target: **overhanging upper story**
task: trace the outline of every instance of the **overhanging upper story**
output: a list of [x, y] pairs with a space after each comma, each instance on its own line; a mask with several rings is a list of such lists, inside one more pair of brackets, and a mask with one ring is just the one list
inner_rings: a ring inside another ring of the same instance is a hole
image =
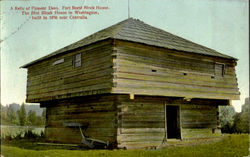
[[208, 99], [213, 99], [234, 100], [239, 99], [239, 92], [235, 70], [236, 63], [237, 59], [217, 52], [213, 50], [176, 36], [164, 31], [146, 24], [138, 20], [132, 19], [128, 19], [98, 32], [79, 41], [55, 52], [21, 67], [28, 69], [27, 88], [27, 102], [39, 102], [81, 96], [112, 93], [117, 94], [151, 95], [158, 96], [183, 97], [189, 99], [197, 98]]

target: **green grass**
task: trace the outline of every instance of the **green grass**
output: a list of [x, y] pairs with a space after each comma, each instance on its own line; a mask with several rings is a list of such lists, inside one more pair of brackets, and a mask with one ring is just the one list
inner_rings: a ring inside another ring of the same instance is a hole
[[[57, 148], [47, 147], [44, 151], [44, 146], [35, 148], [30, 145], [25, 147], [25, 142], [21, 145], [22, 142], [19, 143], [19, 145], [14, 143], [4, 144], [2, 147], [2, 155], [5, 157], [34, 157], [32, 156], [39, 157], [72, 157], [85, 156], [98, 157], [102, 156], [107, 157], [105, 156], [112, 157], [147, 157], [151, 156], [156, 157], [212, 157], [241, 157], [249, 155], [248, 149], [249, 147], [249, 137], [247, 133], [243, 135], [228, 135], [222, 140], [214, 142], [207, 144], [203, 144], [191, 146], [174, 147], [164, 148], [160, 150], [68, 150]], [[28, 147], [32, 147], [29, 150]]]

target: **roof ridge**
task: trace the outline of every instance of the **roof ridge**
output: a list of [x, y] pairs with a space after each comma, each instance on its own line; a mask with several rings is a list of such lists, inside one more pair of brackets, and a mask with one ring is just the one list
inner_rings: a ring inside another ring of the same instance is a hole
[[[146, 26], [151, 28], [151, 32], [152, 30], [158, 33], [162, 33], [162, 34], [158, 36], [164, 35], [163, 36], [167, 34], [169, 38], [170, 36], [172, 37], [167, 39], [170, 40], [174, 42], [177, 41], [183, 43], [187, 42], [185, 43], [191, 44], [196, 47], [203, 50], [203, 51], [208, 54], [205, 55], [210, 55], [214, 56], [214, 55], [219, 57], [235, 59], [237, 60], [237, 59], [227, 55], [220, 53], [219, 52], [215, 50], [202, 45], [196, 43], [192, 41], [179, 36], [177, 36], [160, 28], [150, 25], [146, 23], [145, 22], [138, 19], [133, 19], [135, 22], [135, 20], [140, 22], [140, 24], [142, 24]], [[169, 45], [165, 48], [169, 48], [172, 49], [170, 45]], [[192, 51], [193, 52], [193, 53], [197, 53], [198, 52]], [[121, 33], [118, 33], [118, 35], [121, 35]], [[166, 46], [162, 46], [160, 47], [164, 47]], [[178, 48], [175, 50], [179, 50]], [[190, 51], [186, 51], [188, 52], [192, 52]], [[147, 39], [150, 40], [152, 39]], [[146, 44], [148, 43], [143, 43]], [[157, 46], [156, 44], [155, 46]]]
[[227, 55], [225, 55], [205, 46], [203, 46], [192, 41], [175, 35], [164, 30], [150, 25], [138, 19], [135, 19], [131, 17], [98, 31], [71, 44], [60, 49], [59, 49], [52, 53], [36, 60], [22, 66], [20, 68], [25, 68], [35, 63], [51, 57], [68, 51], [72, 50], [103, 40], [110, 38], [128, 41], [140, 43], [149, 45], [154, 46], [161, 47], [174, 50], [211, 56], [224, 58], [237, 60], [237, 59]]

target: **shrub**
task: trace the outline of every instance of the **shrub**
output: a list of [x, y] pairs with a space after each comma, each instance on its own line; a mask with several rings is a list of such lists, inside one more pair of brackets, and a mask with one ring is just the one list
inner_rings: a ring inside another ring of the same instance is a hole
[[38, 134], [33, 131], [32, 129], [28, 129], [28, 130], [23, 131], [25, 132], [20, 132], [14, 135], [8, 134], [4, 136], [2, 136], [1, 140], [7, 142], [13, 140], [28, 139], [37, 139], [35, 140], [42, 138], [44, 138], [45, 134], [44, 136], [44, 131], [41, 131], [40, 135], [38, 132]]

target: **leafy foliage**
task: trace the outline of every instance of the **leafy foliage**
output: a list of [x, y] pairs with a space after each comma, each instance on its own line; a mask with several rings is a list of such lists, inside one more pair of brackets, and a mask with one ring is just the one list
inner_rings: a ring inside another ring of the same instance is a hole
[[26, 117], [26, 112], [25, 107], [23, 102], [19, 111], [17, 111], [19, 119], [19, 124], [20, 126], [24, 126], [25, 125], [27, 120]]
[[[2, 123], [5, 125], [14, 125], [27, 126], [25, 125], [32, 126], [40, 126], [45, 125], [46, 114], [46, 110], [44, 108], [41, 112], [41, 110], [38, 105], [30, 105], [32, 106], [23, 103], [21, 106], [18, 104], [13, 103], [13, 104], [8, 105], [5, 107], [1, 105], [1, 113]], [[36, 114], [40, 112], [40, 116]], [[40, 110], [37, 110], [38, 109]]]
[[234, 121], [234, 116], [236, 113], [233, 107], [231, 106], [221, 106], [219, 107], [220, 113], [219, 112], [220, 123], [222, 127], [221, 129], [222, 131], [222, 133], [233, 133], [232, 128]]
[[44, 138], [44, 132], [42, 131], [39, 133], [41, 134], [34, 132], [32, 128], [30, 128], [22, 132], [18, 132], [17, 134], [13, 135], [14, 134], [9, 134], [1, 137], [1, 140], [6, 143], [7, 142], [14, 140], [27, 139], [35, 139]]
[[41, 116], [37, 116], [35, 111], [30, 110], [28, 114], [28, 119], [27, 117], [28, 121], [28, 125], [33, 126], [40, 126], [45, 124], [45, 119]]
[[9, 106], [7, 112], [7, 121], [13, 124], [17, 124], [18, 122], [17, 116], [14, 110], [11, 106]]
[[240, 123], [241, 131], [245, 133], [249, 132], [250, 123], [249, 122], [250, 115], [249, 104], [249, 99], [248, 97], [245, 101], [245, 103], [242, 107], [242, 114], [240, 116]]
[[241, 113], [237, 113], [235, 112], [233, 107], [229, 106], [224, 106], [220, 107], [220, 115], [221, 129], [222, 133], [249, 133], [249, 113], [250, 115], [249, 108], [249, 98], [247, 98], [245, 99], [245, 103], [242, 107], [242, 111]]
[[0, 120], [1, 124], [6, 124], [6, 120], [7, 121], [6, 119], [7, 117], [6, 112], [7, 114], [6, 107], [5, 109], [3, 105], [1, 105], [1, 122]]
[[28, 118], [27, 116], [28, 121], [28, 125], [35, 125], [36, 123], [36, 113], [34, 111], [30, 110], [28, 114]]
[[249, 108], [249, 98], [247, 98], [245, 99], [245, 103], [242, 107], [242, 112], [235, 115], [234, 118], [234, 122], [233, 129], [234, 129], [236, 133], [249, 133], [249, 113], [250, 115]]

